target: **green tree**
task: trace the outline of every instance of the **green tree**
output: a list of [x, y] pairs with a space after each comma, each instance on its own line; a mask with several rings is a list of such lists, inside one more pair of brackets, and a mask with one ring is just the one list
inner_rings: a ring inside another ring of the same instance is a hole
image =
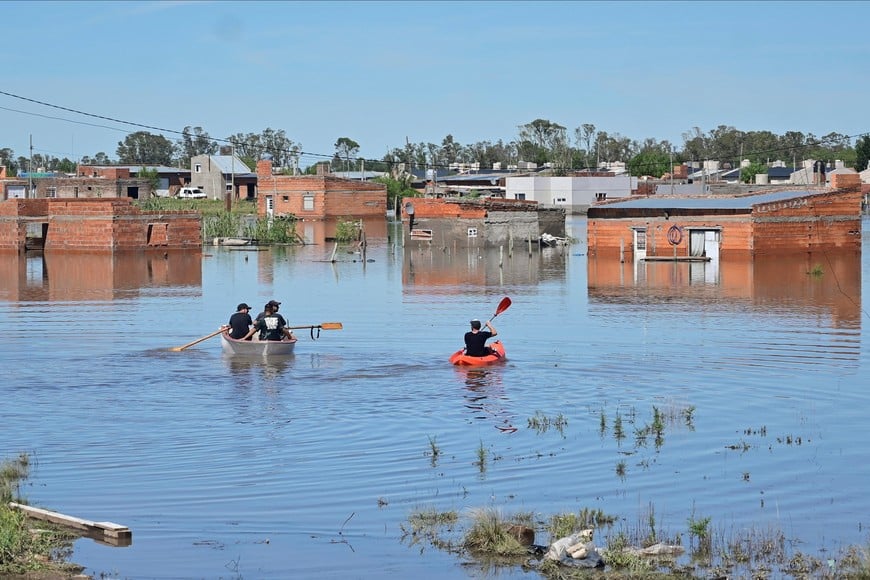
[[144, 164], [171, 165], [175, 155], [175, 145], [163, 136], [154, 134], [144, 131], [140, 131], [129, 134], [123, 141], [118, 143], [117, 154], [121, 164]]
[[64, 158], [58, 161], [55, 167], [57, 171], [70, 174], [74, 174], [77, 169], [77, 164], [68, 158]]
[[147, 180], [150, 185], [152, 193], [157, 190], [159, 186], [159, 171], [155, 168], [143, 168], [138, 172], [137, 177], [140, 179]]
[[9, 148], [2, 148], [0, 151], [0, 165], [7, 167], [7, 175], [11, 177], [16, 176], [19, 168], [18, 164], [14, 157], [14, 151]]
[[670, 165], [670, 155], [656, 147], [648, 148], [631, 158], [628, 164], [628, 168], [631, 175], [638, 176], [649, 175], [658, 178], [671, 170]]
[[[260, 134], [252, 133], [239, 133], [229, 136], [226, 140], [233, 144], [236, 155], [243, 159], [261, 159], [266, 152], [271, 156], [274, 166], [282, 168], [287, 167], [292, 167], [294, 171], [298, 166], [298, 161], [303, 146], [288, 138], [283, 130], [275, 130], [267, 127]], [[255, 162], [252, 167], [256, 166]]]
[[188, 165], [192, 157], [199, 155], [214, 155], [218, 150], [218, 144], [200, 127], [194, 127], [186, 126], [182, 133], [182, 139], [180, 145], [178, 146], [179, 160], [182, 166]]
[[866, 135], [856, 141], [855, 151], [856, 155], [855, 167], [856, 171], [862, 171], [868, 168], [868, 164], [870, 164], [870, 136]]
[[358, 154], [360, 146], [357, 142], [350, 138], [346, 137], [339, 137], [334, 145], [336, 158], [344, 161], [344, 170], [347, 171], [352, 170], [350, 158]]
[[740, 179], [742, 183], [749, 184], [753, 183], [757, 174], [767, 174], [768, 170], [768, 166], [765, 163], [754, 162], [740, 169]]
[[550, 161], [559, 169], [564, 170], [570, 163], [571, 154], [565, 127], [545, 119], [536, 119], [529, 123], [519, 126], [519, 147], [524, 160], [528, 160], [533, 156], [536, 163], [542, 164]]
[[412, 197], [417, 195], [416, 191], [410, 187], [410, 175], [406, 175], [405, 177], [398, 179], [386, 176], [378, 177], [372, 180], [376, 182], [381, 183], [387, 186], [387, 207], [390, 209], [394, 208], [394, 204], [395, 200], [404, 197]]

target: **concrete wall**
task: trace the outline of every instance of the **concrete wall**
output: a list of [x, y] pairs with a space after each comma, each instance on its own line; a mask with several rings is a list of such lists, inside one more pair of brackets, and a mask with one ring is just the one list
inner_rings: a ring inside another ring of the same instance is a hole
[[[401, 203], [403, 221], [410, 226], [410, 218], [407, 212], [408, 204], [414, 205], [414, 236], [406, 227], [404, 231], [407, 243], [433, 244], [439, 247], [494, 247], [525, 244], [530, 240], [536, 245], [541, 234], [545, 232], [561, 237], [565, 235], [565, 211], [560, 208], [541, 211], [536, 202], [498, 199], [436, 198], [404, 198]], [[426, 231], [431, 231], [431, 239], [422, 236]]]
[[637, 190], [637, 178], [624, 175], [607, 177], [601, 176], [578, 176], [570, 177], [528, 176], [506, 177], [506, 199], [517, 199], [517, 195], [524, 194], [526, 200], [536, 201], [545, 206], [561, 207], [572, 213], [585, 213], [591, 204], [595, 202], [599, 193], [605, 193], [607, 199], [621, 198], [630, 196], [633, 190]]

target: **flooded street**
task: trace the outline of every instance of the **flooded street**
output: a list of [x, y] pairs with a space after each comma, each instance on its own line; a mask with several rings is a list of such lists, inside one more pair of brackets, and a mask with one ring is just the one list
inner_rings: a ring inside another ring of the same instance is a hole
[[[527, 247], [488, 251], [404, 246], [392, 236], [370, 237], [366, 256], [339, 251], [331, 264], [332, 243], [261, 251], [205, 247], [202, 256], [177, 253], [127, 256], [3, 255], [0, 276], [2, 394], [0, 459], [31, 453], [33, 471], [22, 493], [31, 504], [78, 517], [127, 525], [134, 533], [131, 547], [113, 548], [85, 539], [77, 541], [72, 560], [110, 578], [207, 578], [372, 577], [467, 578], [484, 574], [451, 554], [403, 539], [402, 525], [414, 509], [457, 510], [495, 506], [505, 514], [533, 511], [542, 521], [557, 513], [596, 508], [620, 518], [610, 532], [648, 527], [650, 512], [664, 534], [687, 538], [687, 519], [709, 516], [711, 529], [726, 535], [774, 527], [818, 557], [852, 544], [867, 545], [870, 467], [864, 447], [870, 435], [870, 348], [863, 338], [870, 259], [866, 217], [863, 255], [821, 255], [720, 263], [715, 273], [703, 264], [601, 262], [587, 257], [584, 218], [574, 218], [567, 225], [578, 244], [528, 253]], [[217, 337], [177, 353], [169, 350], [215, 331], [243, 301], [259, 312], [270, 298], [283, 302], [281, 312], [293, 326], [341, 321], [343, 330], [299, 331], [294, 356], [267, 361], [224, 356]], [[502, 366], [468, 370], [447, 364], [473, 317], [487, 320], [505, 295], [513, 305], [493, 321], [509, 358]], [[508, 569], [499, 577], [523, 577], [520, 569]], [[543, 428], [533, 418], [562, 419]], [[659, 420], [664, 426], [654, 434], [645, 428]], [[540, 530], [535, 543], [550, 541]]]

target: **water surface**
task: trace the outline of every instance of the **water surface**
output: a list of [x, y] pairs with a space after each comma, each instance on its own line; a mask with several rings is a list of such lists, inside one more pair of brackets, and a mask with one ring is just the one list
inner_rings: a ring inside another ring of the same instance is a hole
[[[613, 530], [643, 527], [651, 511], [661, 532], [685, 537], [688, 517], [710, 517], [713, 528], [728, 533], [774, 526], [814, 555], [867, 541], [868, 495], [868, 348], [863, 336], [868, 254], [815, 256], [721, 264], [715, 272], [684, 264], [653, 263], [645, 267], [588, 259], [585, 243], [529, 253], [525, 246], [492, 251], [405, 247], [392, 236], [369, 237], [366, 255], [340, 250], [331, 264], [332, 244], [253, 251], [207, 247], [199, 254], [113, 256], [3, 255], [0, 280], [2, 392], [0, 458], [30, 452], [35, 466], [23, 493], [31, 503], [82, 518], [126, 524], [133, 530], [133, 545], [116, 549], [83, 538], [72, 557], [92, 574], [129, 578], [474, 577], [482, 574], [451, 555], [402, 539], [402, 524], [414, 509], [532, 511], [544, 520], [554, 513], [598, 508], [621, 518]], [[343, 331], [323, 331], [316, 341], [302, 331], [295, 356], [267, 361], [224, 357], [216, 337], [180, 353], [168, 350], [214, 331], [243, 300], [258, 309], [271, 298], [284, 302], [281, 312], [295, 325], [342, 321]], [[493, 322], [507, 346], [507, 364], [482, 370], [463, 370], [446, 364], [472, 318], [488, 319], [504, 295], [514, 304]], [[642, 435], [658, 411], [666, 424], [659, 438]], [[564, 420], [563, 428], [533, 428], [533, 417]], [[576, 217], [568, 223], [573, 235], [585, 241], [585, 220]]]

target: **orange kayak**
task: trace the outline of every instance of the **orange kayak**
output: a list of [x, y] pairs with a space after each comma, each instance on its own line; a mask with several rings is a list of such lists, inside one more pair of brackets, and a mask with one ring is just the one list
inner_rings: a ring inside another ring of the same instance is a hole
[[465, 366], [481, 366], [501, 362], [506, 360], [505, 348], [501, 342], [497, 340], [488, 345], [494, 353], [480, 357], [468, 356], [464, 354], [464, 349], [461, 349], [452, 354], [449, 359], [450, 363], [454, 365]]

